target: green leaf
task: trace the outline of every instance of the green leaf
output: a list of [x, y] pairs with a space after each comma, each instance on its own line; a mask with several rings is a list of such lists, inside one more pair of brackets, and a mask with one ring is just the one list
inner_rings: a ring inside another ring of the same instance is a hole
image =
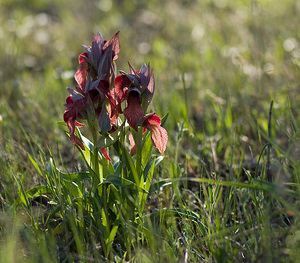
[[[149, 171], [153, 163], [153, 160], [152, 162], [148, 162], [144, 170], [144, 178], [147, 178]], [[156, 166], [166, 157], [164, 156], [160, 156], [156, 158], [155, 157], [154, 166], [154, 167], [158, 167]]]
[[230, 102], [226, 109], [225, 122], [227, 128], [230, 129], [232, 126], [232, 116], [231, 105]]
[[156, 159], [154, 159], [152, 163], [151, 167], [148, 174], [147, 173], [147, 177], [144, 189], [146, 190], [144, 191], [149, 191], [151, 184], [154, 171], [154, 169], [156, 165]]
[[100, 130], [104, 132], [109, 132], [107, 131], [111, 130], [111, 125], [110, 121], [109, 114], [106, 108], [105, 102], [103, 102], [101, 111], [98, 119]]
[[108, 133], [102, 135], [98, 141], [96, 145], [97, 148], [106, 148], [110, 146], [116, 142], [120, 136], [121, 132], [122, 132], [123, 126], [125, 124], [122, 124], [116, 131], [110, 134]]
[[119, 213], [115, 221], [114, 220], [114, 224], [111, 231], [110, 232], [108, 239], [106, 239], [106, 246], [107, 244], [106, 251], [106, 255], [108, 255], [110, 249], [117, 232], [120, 222], [120, 216]]
[[114, 175], [119, 177], [120, 175], [121, 177], [122, 169], [122, 163], [119, 161], [113, 164], [113, 168], [114, 172], [113, 173]]
[[23, 186], [16, 177], [10, 165], [9, 165], [11, 173], [16, 183], [18, 188], [19, 198], [14, 202], [15, 206], [16, 206], [22, 203], [28, 207], [29, 207], [29, 202], [26, 194], [24, 190]]
[[151, 217], [156, 216], [162, 214], [165, 216], [163, 217], [170, 216], [176, 216], [182, 218], [190, 219], [197, 224], [200, 228], [201, 233], [205, 236], [206, 236], [207, 232], [207, 227], [203, 224], [200, 216], [196, 213], [188, 209], [180, 208], [172, 208], [170, 209], [162, 209], [164, 210], [155, 211], [151, 213], [150, 214]]
[[171, 182], [160, 181], [156, 182], [151, 185], [150, 192], [156, 191], [167, 186], [172, 186], [172, 182]]
[[[148, 192], [150, 188], [154, 171], [155, 165], [155, 160], [156, 162], [155, 158], [152, 162], [151, 168], [150, 169], [147, 175], [147, 178], [144, 186], [144, 190]], [[140, 193], [141, 210], [143, 210], [146, 202], [146, 200], [148, 196], [148, 194], [144, 193]]]
[[59, 204], [55, 206], [51, 211], [48, 216], [46, 220], [45, 225], [48, 225], [49, 220], [53, 218], [55, 215], [55, 214], [59, 212], [61, 208], [61, 204]]
[[115, 175], [108, 175], [105, 181], [104, 182], [99, 184], [98, 187], [105, 184], [112, 184], [115, 186], [129, 188], [133, 189], [137, 189], [142, 192], [147, 193], [144, 189], [140, 187], [135, 183], [130, 180], [123, 178], [120, 177]]
[[80, 130], [77, 126], [76, 129], [77, 134], [78, 132], [79, 137], [83, 143], [85, 147], [89, 149], [89, 151], [93, 151], [94, 150], [94, 146], [92, 142], [84, 136], [82, 134], [80, 131]]
[[149, 132], [146, 136], [145, 134], [145, 141], [142, 150], [142, 167], [146, 167], [146, 166], [149, 161], [151, 157], [153, 145], [150, 135], [150, 133]]
[[91, 178], [91, 176], [89, 171], [82, 172], [66, 173], [59, 171], [61, 170], [56, 169], [58, 172], [61, 179], [72, 182], [73, 181], [81, 180], [79, 181], [90, 180]]
[[193, 178], [172, 178], [162, 179], [154, 184], [154, 187], [162, 187], [168, 185], [173, 182], [178, 181], [188, 181], [202, 183], [209, 184], [213, 185], [213, 184], [226, 186], [231, 187], [236, 187], [250, 189], [257, 190], [274, 192], [276, 189], [276, 185], [273, 184], [266, 181], [260, 180], [253, 180], [253, 184], [230, 181], [224, 181], [216, 180], [205, 178], [197, 178], [191, 177]]
[[45, 185], [40, 185], [36, 186], [27, 191], [26, 190], [26, 194], [27, 198], [33, 198], [39, 196], [43, 194], [45, 194], [49, 193], [49, 190], [47, 186]]
[[171, 163], [171, 178], [176, 178], [180, 177], [181, 170], [179, 165], [174, 164], [176, 163]]
[[[77, 147], [79, 150], [90, 172], [93, 172], [93, 170], [91, 167], [92, 161], [94, 157], [93, 158], [94, 153], [93, 152], [94, 146], [92, 142], [84, 136], [81, 133], [79, 129], [80, 128], [76, 128], [76, 131], [79, 137], [83, 143], [85, 147], [85, 148], [83, 151], [78, 145]], [[100, 159], [101, 157], [99, 153]]]
[[61, 182], [61, 186], [63, 189], [65, 194], [69, 195], [71, 199], [74, 197], [82, 197], [82, 193], [80, 189], [82, 188], [82, 181], [90, 178], [90, 174], [86, 172], [70, 173], [70, 174], [62, 172], [57, 168], [55, 166], [52, 159], [50, 159], [50, 163], [48, 167], [48, 170], [49, 174], [55, 175], [55, 176], [60, 178]]
[[139, 185], [140, 182], [138, 173], [133, 161], [133, 160], [130, 155], [126, 150], [124, 146], [120, 144], [120, 145], [122, 149], [123, 154], [125, 155], [125, 159], [127, 167], [127, 169], [130, 169], [130, 171], [136, 184]]
[[169, 114], [170, 113], [168, 113], [164, 115], [161, 120], [161, 125], [163, 128], [168, 118]]
[[62, 188], [63, 187], [65, 193], [66, 193], [70, 196], [71, 200], [75, 197], [82, 197], [83, 194], [82, 193], [80, 189], [82, 187], [79, 187], [77, 183], [73, 181], [72, 182], [66, 181], [62, 184]]
[[185, 131], [184, 127], [185, 123], [184, 120], [181, 124], [177, 123], [178, 132], [176, 141], [179, 142], [181, 139], [183, 135], [184, 130]]
[[77, 172], [70, 173], [62, 172], [60, 169], [56, 168], [53, 162], [52, 158], [50, 158], [50, 162], [48, 168], [48, 172], [52, 174], [55, 173], [60, 177], [60, 179], [71, 182], [76, 181], [82, 181], [91, 179], [90, 173], [89, 171]]
[[44, 177], [39, 167], [35, 161], [28, 152], [28, 156], [31, 162], [42, 178], [43, 177]]
[[67, 127], [67, 123], [63, 121], [58, 121], [57, 124], [63, 126]]
[[[88, 140], [87, 138], [82, 135], [78, 127], [76, 127], [76, 131], [75, 132], [78, 137], [79, 135], [79, 137], [83, 143], [85, 147], [85, 149], [83, 150], [78, 146], [76, 144], [76, 146], [80, 152], [86, 164], [90, 171], [92, 171], [91, 166], [91, 157], [93, 150], [92, 152], [93, 147], [93, 143]], [[67, 132], [65, 132], [68, 137], [70, 137], [69, 133]]]

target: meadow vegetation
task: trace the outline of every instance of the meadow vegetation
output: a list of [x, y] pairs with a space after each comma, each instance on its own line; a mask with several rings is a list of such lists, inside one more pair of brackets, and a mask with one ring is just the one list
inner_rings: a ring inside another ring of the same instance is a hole
[[[298, 262], [300, 255], [300, 66], [300, 1], [293, 0], [279, 1], [261, 0], [147, 1], [94, 0], [90, 1], [68, 0], [1, 0], [0, 7], [0, 205], [0, 262], [11, 262]], [[109, 39], [119, 30], [121, 47], [117, 68], [128, 72], [128, 61], [137, 69], [149, 61], [155, 75], [156, 89], [150, 109], [162, 118], [164, 127], [168, 133], [168, 144], [163, 156], [155, 148], [148, 150], [150, 162], [142, 161], [144, 170], [139, 174], [152, 177], [152, 184], [141, 190], [137, 182], [116, 180], [121, 173], [135, 174], [138, 161], [126, 157], [127, 168], [120, 165], [122, 146], [115, 145], [111, 151], [113, 163], [103, 162], [103, 170], [112, 176], [96, 192], [87, 176], [88, 164], [66, 135], [67, 127], [62, 125], [67, 89], [75, 86], [74, 75], [78, 67], [78, 55], [84, 51], [81, 45], [90, 45], [93, 34], [101, 32], [105, 39]], [[99, 200], [109, 205], [105, 213], [94, 196], [105, 193], [115, 201]], [[110, 227], [106, 228], [103, 220], [106, 212], [110, 214]], [[137, 205], [136, 199], [145, 200]]]

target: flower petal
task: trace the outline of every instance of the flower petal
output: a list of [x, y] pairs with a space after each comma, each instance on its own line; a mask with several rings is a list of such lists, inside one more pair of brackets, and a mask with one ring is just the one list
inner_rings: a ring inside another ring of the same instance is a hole
[[70, 119], [66, 122], [69, 129], [69, 133], [71, 142], [77, 145], [83, 150], [85, 149], [84, 145], [83, 144], [79, 138], [75, 135], [75, 121], [74, 119]]
[[151, 73], [148, 84], [147, 85], [142, 94], [142, 106], [145, 111], [151, 102], [154, 94], [155, 88], [155, 81], [153, 71], [151, 71]]
[[120, 111], [119, 111], [121, 108], [117, 101], [116, 101], [114, 92], [112, 89], [108, 98], [109, 102], [109, 116], [111, 124], [112, 126], [115, 123], [118, 118]]
[[156, 125], [160, 126], [161, 124], [161, 120], [159, 116], [153, 114], [149, 114], [149, 117], [144, 121], [143, 126], [146, 125]]
[[86, 85], [86, 81], [87, 75], [88, 64], [84, 58], [82, 57], [87, 57], [87, 53], [83, 53], [79, 55], [79, 62], [80, 66], [76, 73], [74, 77], [80, 88], [83, 94]]
[[125, 98], [124, 89], [125, 88], [129, 86], [131, 82], [128, 77], [124, 74], [123, 74], [116, 76], [114, 83], [115, 87], [114, 92], [115, 90], [116, 97], [118, 101], [118, 102], [122, 102]]
[[103, 53], [98, 62], [98, 66], [97, 70], [98, 74], [98, 79], [103, 80], [108, 80], [111, 74], [112, 70], [112, 47], [110, 46], [104, 50]]
[[128, 61], [129, 66], [130, 70], [129, 68], [129, 73], [133, 75], [137, 75], [137, 73], [129, 62]]
[[84, 98], [81, 99], [76, 101], [75, 102], [67, 98], [67, 102], [66, 106], [67, 108], [64, 113], [64, 121], [66, 122], [71, 119], [76, 120], [79, 116], [80, 118], [80, 111], [83, 110], [86, 104], [86, 99]]
[[98, 67], [99, 60], [102, 54], [102, 50], [104, 43], [104, 41], [102, 36], [99, 32], [96, 36], [93, 36], [93, 39], [91, 48], [91, 52], [88, 57], [92, 62], [93, 65], [96, 70]]
[[76, 145], [78, 145], [83, 151], [85, 148], [83, 144], [79, 138], [74, 134], [73, 134], [69, 136], [71, 137], [70, 138], [71, 142], [72, 142]]
[[149, 83], [150, 79], [150, 71], [149, 64], [147, 67], [146, 64], [143, 64], [140, 70], [140, 77], [142, 89], [143, 92], [145, 88], [146, 89]]
[[134, 139], [132, 133], [129, 134], [129, 139], [131, 147], [131, 151], [130, 152], [131, 156], [135, 155], [136, 153], [136, 147]]
[[125, 110], [124, 109], [124, 114], [130, 126], [136, 130], [137, 130], [137, 125], [139, 120], [144, 116], [144, 112], [140, 104], [140, 92], [137, 90], [131, 90], [128, 95], [127, 100], [127, 106]]
[[112, 38], [112, 39], [106, 42], [103, 48], [104, 51], [108, 46], [110, 46], [111, 44], [112, 48], [112, 59], [115, 60], [118, 58], [118, 54], [120, 50], [119, 35], [119, 30]]
[[105, 158], [111, 162], [112, 162], [112, 160], [109, 156], [107, 152], [107, 149], [105, 148], [100, 148], [99, 150]]
[[161, 122], [161, 120], [158, 116], [154, 115], [150, 115], [148, 119], [145, 120], [142, 126], [148, 129], [151, 133], [151, 139], [154, 145], [158, 150], [161, 154], [163, 154], [166, 148], [167, 143], [168, 139], [167, 131], [162, 127], [160, 126]]
[[75, 121], [75, 126], [81, 128], [79, 127], [84, 127], [85, 125], [81, 123], [80, 123], [77, 121]]
[[151, 133], [151, 139], [154, 145], [158, 150], [161, 154], [163, 154], [166, 148], [167, 143], [168, 139], [167, 131], [162, 127], [160, 126], [152, 126]]

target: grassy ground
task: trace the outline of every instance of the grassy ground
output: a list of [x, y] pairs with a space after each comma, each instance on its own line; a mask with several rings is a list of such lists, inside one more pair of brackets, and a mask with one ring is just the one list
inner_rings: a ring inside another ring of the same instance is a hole
[[[155, 170], [153, 188], [146, 204], [144, 222], [135, 225], [129, 220], [132, 214], [122, 220], [128, 229], [117, 235], [107, 260], [137, 262], [295, 262], [299, 261], [300, 241], [299, 209], [300, 205], [300, 95], [299, 91], [300, 69], [300, 1], [279, 1], [258, 0], [254, 1], [207, 0], [203, 1], [116, 1], [2, 0], [0, 4], [0, 77], [1, 81], [0, 96], [0, 262], [105, 262], [97, 234], [97, 228], [80, 228], [80, 220], [73, 202], [65, 199], [65, 195], [59, 192], [59, 182], [55, 185], [52, 196], [32, 197], [27, 193], [27, 206], [19, 200], [22, 194], [34, 186], [49, 184], [49, 168], [50, 156], [62, 170], [85, 170], [77, 150], [69, 141], [57, 122], [62, 120], [67, 89], [73, 85], [73, 75], [77, 67], [77, 55], [82, 51], [81, 44], [89, 44], [93, 33], [101, 32], [106, 40], [119, 30], [121, 46], [119, 68], [127, 71], [127, 60], [138, 69], [142, 63], [150, 61], [156, 77], [156, 93], [152, 107], [160, 116], [169, 113], [165, 126], [170, 137], [165, 157]], [[46, 221], [56, 204], [61, 204], [64, 208], [50, 221]], [[28, 155], [34, 159], [40, 172], [34, 166]]]

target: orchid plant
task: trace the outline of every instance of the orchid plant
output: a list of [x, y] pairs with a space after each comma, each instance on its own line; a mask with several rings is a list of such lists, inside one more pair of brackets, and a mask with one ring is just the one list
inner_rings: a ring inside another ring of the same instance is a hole
[[[163, 128], [161, 118], [154, 113], [147, 112], [154, 94], [155, 88], [155, 81], [153, 71], [150, 66], [145, 64], [137, 71], [129, 64], [129, 74], [122, 71], [117, 75], [115, 62], [120, 51], [119, 36], [119, 31], [108, 41], [104, 40], [100, 33], [94, 36], [91, 46], [83, 46], [85, 51], [79, 55], [79, 67], [75, 75], [77, 86], [73, 89], [68, 89], [69, 95], [66, 100], [65, 111], [63, 117], [68, 129], [68, 135], [72, 143], [76, 145], [81, 153], [88, 169], [84, 177], [89, 179], [88, 190], [82, 181], [77, 178], [74, 182], [84, 190], [73, 193], [71, 199], [88, 196], [92, 201], [86, 209], [90, 212], [101, 232], [100, 238], [105, 256], [109, 255], [110, 249], [118, 232], [126, 231], [121, 222], [122, 214], [136, 223], [141, 220], [146, 201], [150, 188], [155, 167], [164, 158], [152, 154], [152, 144], [156, 147], [161, 155], [165, 152], [168, 139], [167, 131]], [[80, 128], [85, 126], [85, 131], [81, 132]], [[52, 163], [52, 170], [58, 170]], [[90, 139], [85, 136], [91, 135]]]
[[[95, 143], [99, 136], [115, 132], [118, 128], [118, 119], [121, 113], [124, 115], [127, 122], [131, 128], [137, 131], [140, 125], [151, 132], [151, 139], [155, 147], [163, 154], [166, 148], [168, 138], [166, 130], [161, 125], [161, 119], [154, 113], [145, 114], [152, 99], [155, 89], [155, 83], [153, 71], [150, 71], [150, 66], [143, 65], [139, 71], [135, 71], [133, 67], [129, 64], [130, 69], [129, 74], [121, 71], [119, 76], [115, 76], [115, 66], [114, 61], [117, 59], [120, 48], [118, 33], [116, 33], [111, 40], [107, 41], [102, 38], [101, 33], [94, 36], [91, 46], [83, 46], [86, 52], [79, 55], [79, 62], [80, 66], [75, 75], [75, 79], [78, 85], [75, 89], [68, 89], [69, 95], [66, 100], [66, 109], [64, 113], [64, 119], [69, 129], [70, 140], [84, 150], [84, 145], [78, 136], [75, 135], [75, 127], [80, 127], [84, 126], [79, 120], [87, 121]], [[111, 161], [111, 158], [108, 156], [106, 147], [99, 149], [105, 158]], [[131, 155], [135, 153], [135, 144], [131, 136], [129, 138], [132, 146]], [[126, 101], [127, 107], [122, 111], [122, 103]]]

